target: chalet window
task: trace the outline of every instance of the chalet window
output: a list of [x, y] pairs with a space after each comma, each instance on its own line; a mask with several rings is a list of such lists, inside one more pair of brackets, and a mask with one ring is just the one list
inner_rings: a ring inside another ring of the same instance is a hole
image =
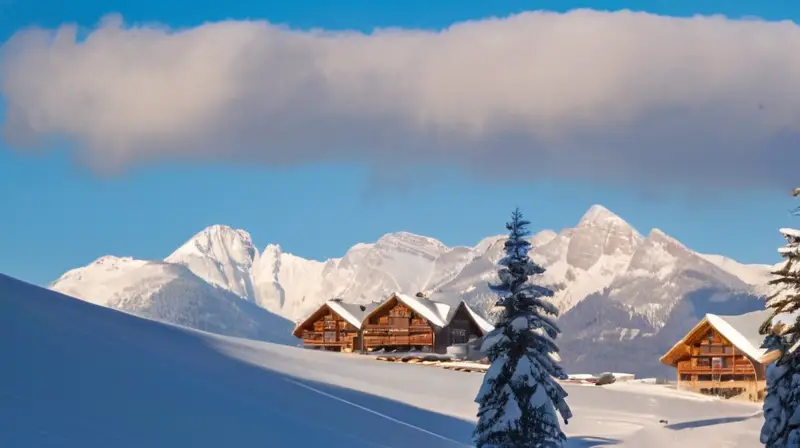
[[696, 364], [694, 364], [698, 367], [710, 367], [711, 365], [711, 358], [707, 357], [698, 357], [700, 358], [696, 358]]
[[392, 317], [401, 317], [410, 318], [411, 316], [411, 312], [408, 308], [399, 306], [397, 306], [389, 311], [389, 316]]
[[725, 354], [732, 354], [733, 352], [733, 347], [729, 345], [727, 345], [722, 348], [724, 349], [723, 352]]
[[712, 330], [709, 330], [709, 331], [706, 336], [707, 339], [709, 343], [712, 343], [714, 338], [714, 334]]
[[336, 342], [337, 338], [337, 333], [334, 331], [325, 331], [324, 334], [324, 342], [329, 343], [331, 343]]
[[306, 331], [303, 332], [303, 339], [311, 340], [315, 340], [319, 339], [320, 335], [319, 333], [306, 330]]
[[711, 360], [712, 368], [717, 369], [721, 369], [726, 367], [726, 359], [721, 357], [712, 357]]
[[451, 329], [451, 339], [453, 344], [459, 344], [468, 342], [466, 330], [460, 329]]
[[427, 323], [425, 319], [421, 316], [416, 313], [412, 313], [411, 327], [412, 326], [427, 326]]
[[327, 315], [324, 324], [324, 328], [327, 330], [335, 330], [337, 327], [337, 323], [336, 321], [327, 319]]
[[685, 373], [680, 375], [680, 380], [683, 381], [691, 381], [691, 374], [685, 374]]

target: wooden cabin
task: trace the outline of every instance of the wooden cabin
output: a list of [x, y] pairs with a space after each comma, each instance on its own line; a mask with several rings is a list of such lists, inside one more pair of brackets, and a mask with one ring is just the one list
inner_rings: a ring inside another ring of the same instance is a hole
[[676, 371], [678, 388], [705, 394], [718, 395], [728, 397], [741, 396], [753, 401], [761, 401], [765, 395], [766, 383], [766, 366], [774, 360], [774, 353], [769, 353], [759, 347], [764, 337], [758, 334], [759, 327], [770, 315], [770, 311], [762, 310], [738, 316], [720, 316], [709, 313], [659, 360], [663, 363], [675, 367]]
[[364, 317], [362, 325], [363, 349], [367, 352], [383, 349], [445, 353], [449, 345], [465, 343], [484, 336], [494, 328], [462, 301], [455, 307], [428, 299], [419, 294], [415, 297], [394, 293], [382, 303]]
[[353, 352], [361, 350], [361, 323], [365, 315], [377, 306], [377, 304], [360, 305], [344, 302], [340, 299], [332, 299], [325, 303], [307, 318], [296, 326], [293, 335], [302, 339], [303, 347], [333, 351]]

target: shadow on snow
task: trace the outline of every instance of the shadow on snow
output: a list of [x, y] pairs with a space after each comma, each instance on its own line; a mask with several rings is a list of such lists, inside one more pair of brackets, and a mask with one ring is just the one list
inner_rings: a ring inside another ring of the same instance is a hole
[[90, 304], [0, 275], [0, 351], [4, 359], [0, 374], [0, 447], [118, 448], [147, 446], [151, 448], [180, 446], [203, 447], [265, 446], [271, 447], [327, 445], [354, 447], [443, 447], [470, 446], [473, 423], [365, 393], [299, 379], [226, 356], [209, 345], [203, 335]]
[[759, 411], [757, 413], [750, 415], [731, 417], [724, 417], [690, 421], [667, 425], [665, 427], [672, 430], [678, 430], [691, 429], [717, 425], [722, 424], [735, 423], [744, 421], [755, 418], [763, 418], [763, 415]]

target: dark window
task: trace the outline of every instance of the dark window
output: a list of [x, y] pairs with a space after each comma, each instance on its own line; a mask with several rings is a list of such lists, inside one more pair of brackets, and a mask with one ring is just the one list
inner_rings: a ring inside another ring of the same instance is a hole
[[451, 329], [451, 336], [452, 340], [451, 343], [455, 344], [459, 344], [468, 342], [467, 334], [466, 330], [460, 329]]
[[324, 332], [324, 342], [329, 343], [336, 342], [337, 338], [337, 333], [334, 331], [328, 331]]

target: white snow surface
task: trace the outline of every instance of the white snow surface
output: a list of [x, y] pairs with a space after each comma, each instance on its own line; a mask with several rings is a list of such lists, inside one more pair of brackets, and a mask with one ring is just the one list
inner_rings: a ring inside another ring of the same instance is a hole
[[[482, 375], [419, 366], [377, 362], [367, 356], [328, 353], [220, 336], [151, 321], [81, 301], [0, 275], [0, 349], [6, 362], [0, 372], [0, 446], [81, 448], [265, 446], [399, 447], [468, 447], [477, 409], [473, 399], [481, 383]], [[561, 427], [569, 437], [568, 448], [608, 447], [661, 448], [708, 446], [731, 448], [757, 447], [762, 418], [757, 405], [723, 401], [648, 384], [614, 384], [602, 387], [565, 384], [574, 418]]]

